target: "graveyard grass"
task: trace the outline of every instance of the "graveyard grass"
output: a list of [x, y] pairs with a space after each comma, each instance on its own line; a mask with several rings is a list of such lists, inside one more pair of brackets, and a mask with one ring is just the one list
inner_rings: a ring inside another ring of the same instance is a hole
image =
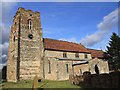
[[[41, 82], [38, 82], [38, 88], [80, 88], [80, 86], [74, 85], [72, 84], [68, 81], [55, 81], [45, 80]], [[7, 88], [32, 88], [33, 82], [32, 80], [29, 80], [25, 81], [20, 81], [16, 83], [10, 82], [6, 82], [2, 83], [2, 87], [3, 89]], [[9, 90], [10, 89], [8, 89], [8, 90]]]

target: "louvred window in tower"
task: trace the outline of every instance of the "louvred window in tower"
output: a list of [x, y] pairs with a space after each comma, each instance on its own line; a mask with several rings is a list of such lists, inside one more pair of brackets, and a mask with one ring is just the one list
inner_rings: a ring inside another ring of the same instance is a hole
[[32, 27], [32, 22], [30, 18], [28, 21], [28, 29], [31, 29]]

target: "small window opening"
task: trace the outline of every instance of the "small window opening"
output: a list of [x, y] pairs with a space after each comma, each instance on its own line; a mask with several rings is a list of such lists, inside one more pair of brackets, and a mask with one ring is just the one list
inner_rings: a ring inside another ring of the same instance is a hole
[[67, 53], [64, 52], [63, 54], [63, 58], [67, 58]]
[[79, 58], [79, 53], [75, 53], [75, 57], [78, 58]]
[[69, 73], [68, 66], [68, 64], [66, 64], [66, 72]]
[[88, 57], [86, 53], [85, 56], [86, 60]]
[[15, 42], [15, 37], [14, 35], [13, 41]]
[[49, 67], [48, 71], [49, 75], [51, 72], [51, 64], [49, 60], [48, 62], [48, 69]]

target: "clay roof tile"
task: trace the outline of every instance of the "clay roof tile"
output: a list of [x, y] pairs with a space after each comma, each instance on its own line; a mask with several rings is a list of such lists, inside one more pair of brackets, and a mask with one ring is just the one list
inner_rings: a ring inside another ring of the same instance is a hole
[[108, 58], [108, 56], [105, 52], [101, 50], [89, 49], [88, 50], [90, 51], [93, 58]]
[[59, 40], [57, 40], [45, 38], [43, 39], [44, 41], [44, 48], [48, 50], [54, 50], [63, 51], [74, 52], [78, 52], [91, 53], [81, 44], [70, 42]]

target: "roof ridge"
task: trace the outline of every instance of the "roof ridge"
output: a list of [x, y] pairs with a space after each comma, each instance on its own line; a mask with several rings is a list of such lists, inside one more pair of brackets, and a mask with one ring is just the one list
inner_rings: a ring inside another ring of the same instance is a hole
[[[44, 39], [48, 39], [52, 40], [65, 42], [70, 43], [76, 44], [84, 46], [85, 45], [80, 44], [82, 43], [78, 43], [67, 41], [61, 40], [49, 38], [42, 38]], [[87, 49], [86, 46], [85, 48]]]

